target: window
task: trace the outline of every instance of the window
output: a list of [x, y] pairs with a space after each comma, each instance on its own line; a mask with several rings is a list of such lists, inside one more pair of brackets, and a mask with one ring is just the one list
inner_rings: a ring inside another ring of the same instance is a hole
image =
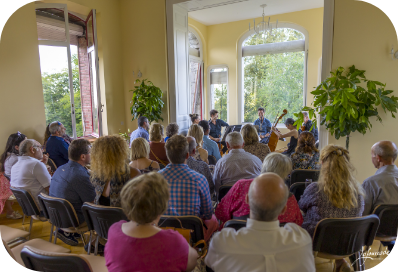
[[219, 118], [227, 122], [228, 118], [228, 68], [225, 66], [218, 66], [213, 68], [209, 67], [210, 91], [210, 105], [211, 109], [216, 109], [219, 113]]
[[195, 113], [199, 115], [200, 119], [203, 119], [203, 63], [201, 53], [201, 44], [200, 40], [197, 35], [193, 31], [195, 30], [191, 29], [188, 31], [189, 45], [189, 72], [190, 104], [190, 112]]
[[288, 113], [284, 118], [294, 117], [293, 113], [298, 112], [305, 105], [306, 93], [306, 62], [307, 58], [306, 41], [306, 34], [296, 29], [284, 26], [272, 31], [272, 35], [259, 34], [251, 33], [242, 39], [241, 57], [242, 55], [240, 71], [242, 72], [240, 96], [241, 95], [243, 102], [241, 106], [241, 116], [243, 122], [252, 122], [258, 118], [257, 108], [261, 107], [265, 107], [265, 117], [272, 122], [277, 115], [281, 115], [283, 109], [287, 109]]

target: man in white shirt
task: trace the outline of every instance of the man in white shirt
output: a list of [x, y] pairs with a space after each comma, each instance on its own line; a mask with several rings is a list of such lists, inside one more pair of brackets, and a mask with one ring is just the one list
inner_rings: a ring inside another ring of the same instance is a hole
[[10, 183], [12, 187], [23, 189], [31, 193], [33, 197], [38, 204], [38, 196], [41, 192], [48, 194], [51, 180], [51, 177], [46, 167], [45, 163], [42, 162], [43, 156], [43, 152], [41, 148], [41, 144], [33, 139], [26, 139], [20, 144], [19, 149], [19, 153], [18, 162], [12, 167], [11, 172], [11, 179]]
[[221, 232], [215, 233], [210, 243], [209, 251], [205, 260], [206, 265], [218, 272], [247, 271], [245, 272], [264, 271], [270, 272], [279, 271], [295, 271], [300, 272], [304, 271], [308, 272], [315, 271], [315, 264], [312, 249], [312, 239], [306, 231], [294, 223], [288, 223], [283, 227], [279, 227], [278, 215], [284, 213], [287, 209], [286, 205], [289, 194], [289, 192], [282, 178], [273, 173], [265, 173], [254, 179], [250, 187], [246, 200], [250, 206], [250, 217], [247, 222], [247, 226], [237, 231], [231, 228], [224, 228]]

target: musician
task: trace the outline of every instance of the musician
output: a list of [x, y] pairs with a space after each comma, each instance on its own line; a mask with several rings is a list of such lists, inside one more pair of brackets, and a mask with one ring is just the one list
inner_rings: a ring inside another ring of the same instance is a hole
[[297, 130], [295, 125], [294, 127], [295, 120], [292, 118], [287, 118], [285, 122], [285, 126], [290, 130], [288, 133], [283, 134], [274, 127], [270, 128], [279, 138], [283, 138], [290, 137], [290, 143], [287, 150], [285, 150], [285, 151], [281, 153], [290, 157], [291, 154], [294, 153], [297, 146], [298, 138], [298, 132]]
[[258, 126], [259, 126], [259, 137], [261, 138], [260, 142], [263, 143], [268, 143], [268, 140], [270, 129], [272, 126], [271, 122], [266, 118], [264, 116], [265, 109], [261, 107], [259, 107], [258, 110], [258, 114], [259, 118], [258, 119], [254, 121], [253, 125]]
[[214, 141], [218, 143], [220, 143], [224, 146], [223, 151], [224, 152], [228, 151], [227, 150], [226, 144], [225, 142], [221, 142], [221, 128], [223, 127], [227, 127], [229, 126], [228, 123], [224, 122], [223, 120], [219, 119], [218, 118], [219, 115], [217, 110], [214, 109], [210, 111], [211, 120], [210, 118], [209, 122], [210, 130], [209, 134], [209, 138]]
[[[302, 112], [304, 116], [304, 121], [303, 125], [305, 128], [304, 132], [305, 131], [309, 131], [310, 132], [314, 135], [315, 141], [315, 142], [318, 141], [318, 131], [316, 127], [314, 126], [312, 129], [311, 128], [312, 124], [312, 122], [309, 118], [309, 116], [308, 112], [304, 111]], [[299, 135], [302, 131], [301, 128], [300, 130], [299, 128]]]

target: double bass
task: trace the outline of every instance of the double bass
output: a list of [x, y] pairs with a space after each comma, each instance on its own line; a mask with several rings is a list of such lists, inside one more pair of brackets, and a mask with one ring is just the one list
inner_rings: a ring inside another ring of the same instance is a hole
[[[271, 133], [268, 144], [270, 151], [273, 152], [277, 149], [276, 148], [279, 138], [276, 134], [275, 132], [271, 131]], [[279, 120], [280, 120], [289, 112], [285, 109], [284, 108], [283, 113], [280, 117], [276, 119], [273, 125], [273, 127], [277, 127], [275, 126], [278, 124]]]

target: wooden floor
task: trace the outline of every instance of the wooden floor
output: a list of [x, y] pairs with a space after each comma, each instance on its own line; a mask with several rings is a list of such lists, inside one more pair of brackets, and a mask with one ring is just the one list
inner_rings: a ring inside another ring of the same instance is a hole
[[[31, 239], [38, 238], [43, 239], [47, 241], [49, 240], [51, 225], [47, 222], [35, 221], [34, 219], [32, 230]], [[25, 223], [26, 224], [22, 225], [22, 219], [15, 220], [7, 219], [5, 214], [0, 214], [0, 225], [6, 225], [10, 227], [21, 229], [29, 232], [29, 227], [30, 217], [25, 219]], [[317, 258], [315, 260], [317, 272], [333, 272], [333, 267], [332, 263], [328, 260]], [[57, 244], [71, 250], [71, 253], [80, 254], [84, 254], [86, 253], [83, 247], [81, 240], [79, 246], [70, 246], [64, 243], [59, 239], [57, 239]], [[367, 260], [365, 264], [367, 270], [379, 264], [386, 256], [383, 256], [379, 259]], [[371, 251], [373, 252], [377, 252], [379, 248], [380, 242], [376, 241], [372, 244]], [[20, 214], [23, 214], [20, 207], [17, 203], [13, 205], [14, 210], [18, 210]], [[382, 246], [382, 251], [386, 250], [388, 249]]]

